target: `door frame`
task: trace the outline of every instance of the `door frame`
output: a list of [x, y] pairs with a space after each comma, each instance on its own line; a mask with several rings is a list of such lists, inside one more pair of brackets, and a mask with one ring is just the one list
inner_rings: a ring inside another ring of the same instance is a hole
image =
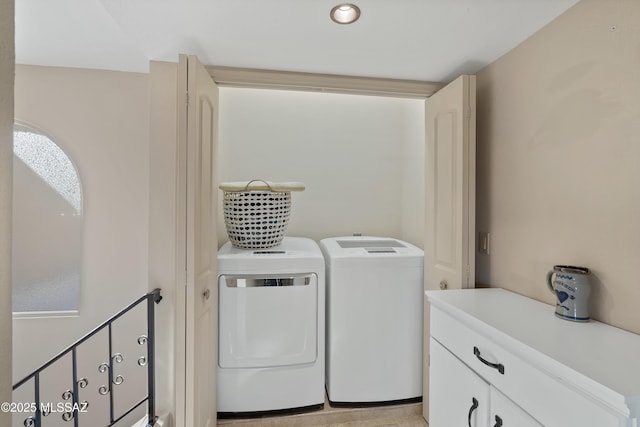
[[[175, 417], [175, 427], [185, 427], [184, 422], [187, 416], [186, 385], [185, 371], [186, 367], [186, 334], [185, 330], [187, 319], [186, 303], [187, 299], [186, 290], [186, 271], [179, 270], [176, 275], [175, 292], [175, 349], [174, 353]], [[178, 189], [176, 196], [176, 220], [177, 226], [175, 255], [176, 265], [183, 263], [186, 258], [186, 211], [179, 208], [186, 205], [186, 172], [184, 167], [177, 167], [174, 175]], [[364, 90], [354, 82], [358, 81], [359, 77], [338, 76], [346, 78], [338, 83], [330, 82], [328, 91], [364, 95], [394, 96], [427, 99], [424, 94], [420, 95], [412, 94], [398, 94], [384, 88], [384, 82], [374, 82], [374, 87], [368, 87]], [[186, 81], [177, 80], [177, 102], [178, 106], [188, 103]], [[468, 242], [471, 262], [469, 277], [471, 288], [475, 277], [474, 266], [475, 248], [475, 233]], [[187, 122], [186, 109], [178, 108], [177, 121], [178, 136], [186, 132]], [[177, 143], [176, 148], [177, 161], [178, 166], [186, 162], [186, 148]], [[221, 86], [242, 87], [254, 77], [250, 78], [239, 83], [230, 80], [219, 82]], [[428, 84], [428, 90], [435, 92], [444, 85], [438, 83], [420, 82]], [[212, 78], [217, 83], [215, 73], [220, 71], [220, 67], [207, 67]], [[428, 383], [423, 385], [427, 390], [424, 414], [426, 420], [428, 416]], [[468, 212], [468, 220], [470, 224], [475, 223], [475, 209]], [[298, 73], [288, 73], [277, 77], [280, 79], [294, 78]], [[319, 78], [316, 85], [327, 86], [321, 75], [315, 75], [314, 78]], [[178, 67], [187, 66], [182, 63], [188, 59], [181, 54]], [[428, 343], [427, 352], [423, 357], [425, 366], [428, 370]], [[301, 91], [305, 91], [305, 87], [293, 85], [292, 89]], [[428, 317], [429, 309], [425, 302], [425, 322]], [[273, 82], [260, 82], [263, 87], [269, 87]], [[468, 172], [475, 174], [475, 163], [469, 166], [474, 170]], [[428, 329], [425, 329], [425, 339], [428, 339]], [[473, 157], [475, 160], [475, 144], [473, 144]], [[475, 129], [475, 114], [472, 128]], [[263, 74], [257, 73], [255, 79]], [[265, 70], [247, 70], [251, 72]], [[212, 359], [212, 366], [217, 365]], [[475, 140], [475, 131], [472, 138]], [[428, 371], [426, 377], [428, 382]], [[181, 188], [183, 182], [185, 186]]]

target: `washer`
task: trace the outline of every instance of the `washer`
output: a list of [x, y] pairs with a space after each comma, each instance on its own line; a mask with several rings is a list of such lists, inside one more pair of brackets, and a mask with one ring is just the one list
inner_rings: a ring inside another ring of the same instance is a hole
[[295, 409], [318, 409], [324, 406], [325, 274], [324, 258], [317, 244], [312, 239], [285, 237], [280, 245], [269, 249], [252, 250], [235, 248], [228, 242], [218, 252], [219, 324], [217, 382], [217, 405], [220, 417], [239, 415], [243, 413]]
[[319, 242], [327, 264], [327, 300], [326, 387], [329, 400], [332, 404], [351, 404], [420, 399], [422, 395], [423, 289], [423, 276], [424, 254], [422, 250], [406, 242], [388, 238], [366, 237], [339, 237], [326, 239]]

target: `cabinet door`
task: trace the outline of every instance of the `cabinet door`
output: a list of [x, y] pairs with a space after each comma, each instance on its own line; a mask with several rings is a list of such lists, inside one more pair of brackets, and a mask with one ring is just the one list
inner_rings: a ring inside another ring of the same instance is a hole
[[449, 427], [454, 426], [483, 427], [488, 426], [489, 385], [437, 341], [431, 337], [430, 342], [430, 391], [429, 408], [430, 416], [429, 427]]
[[490, 390], [491, 408], [489, 422], [489, 427], [542, 427], [542, 424], [539, 423], [521, 408], [492, 386]]

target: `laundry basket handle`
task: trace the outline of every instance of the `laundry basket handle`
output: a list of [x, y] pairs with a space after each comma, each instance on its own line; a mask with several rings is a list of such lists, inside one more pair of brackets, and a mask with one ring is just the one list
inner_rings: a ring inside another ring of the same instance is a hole
[[245, 187], [245, 191], [247, 191], [251, 183], [252, 184], [254, 182], [262, 182], [268, 187], [270, 191], [274, 191], [273, 190], [270, 184], [266, 181], [258, 179], [255, 179], [248, 182]]

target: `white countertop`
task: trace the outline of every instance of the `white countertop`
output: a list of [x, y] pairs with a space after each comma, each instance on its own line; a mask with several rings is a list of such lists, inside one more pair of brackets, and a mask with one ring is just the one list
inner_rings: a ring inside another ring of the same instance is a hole
[[596, 321], [584, 322], [571, 322], [554, 316], [555, 307], [500, 288], [478, 289], [431, 291], [425, 291], [430, 304], [452, 315], [480, 334], [496, 339], [500, 345], [561, 381], [569, 383], [594, 397], [612, 399], [616, 401], [620, 410], [630, 410], [636, 414], [640, 413], [640, 336]]

